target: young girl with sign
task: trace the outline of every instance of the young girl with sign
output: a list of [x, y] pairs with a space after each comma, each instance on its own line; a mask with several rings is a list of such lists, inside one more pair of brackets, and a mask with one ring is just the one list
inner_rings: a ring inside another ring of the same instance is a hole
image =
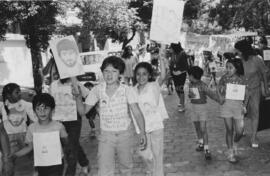
[[54, 112], [55, 104], [54, 98], [50, 95], [46, 93], [36, 95], [33, 99], [33, 107], [34, 111], [38, 118], [38, 122], [32, 123], [27, 130], [25, 142], [26, 142], [27, 146], [13, 154], [14, 157], [20, 157], [26, 155], [34, 149], [34, 164], [36, 167], [39, 176], [62, 176], [63, 172], [63, 153], [61, 147], [60, 138], [63, 146], [67, 146], [68, 141], [67, 137], [67, 133], [64, 126], [60, 123], [52, 120], [53, 112]]
[[206, 161], [207, 160], [211, 160], [211, 154], [209, 149], [208, 140], [207, 125], [208, 113], [207, 104], [206, 106], [207, 101], [207, 97], [209, 97], [214, 100], [217, 101], [219, 100], [217, 94], [209, 89], [207, 85], [202, 81], [201, 80], [202, 74], [203, 76], [203, 71], [200, 67], [196, 66], [192, 66], [188, 71], [189, 82], [190, 80], [189, 89], [189, 93], [188, 95], [190, 99], [190, 103], [188, 105], [186, 115], [192, 119], [196, 132], [198, 139], [198, 145], [196, 149], [196, 151], [201, 152], [199, 151], [204, 151]]
[[[218, 93], [220, 98], [221, 107], [220, 112], [220, 116], [224, 119], [226, 130], [226, 141], [228, 149], [229, 149], [228, 154], [228, 161], [232, 163], [236, 163], [237, 159], [235, 158], [236, 152], [236, 144], [241, 138], [243, 134], [244, 122], [244, 114], [246, 111], [245, 106], [246, 108], [247, 101], [245, 98], [245, 87], [242, 85], [245, 85], [245, 80], [243, 79], [244, 71], [243, 65], [241, 59], [235, 59], [231, 60], [228, 60], [226, 64], [226, 73], [221, 79], [219, 83], [218, 89]], [[233, 86], [234, 88], [231, 90], [228, 88]], [[233, 142], [235, 142], [235, 148], [233, 148]], [[235, 94], [235, 96], [231, 96], [228, 94]], [[242, 97], [237, 97], [237, 95], [241, 95], [242, 93]], [[235, 129], [235, 135], [233, 138], [234, 131]], [[240, 87], [244, 87], [243, 91]]]
[[4, 126], [9, 138], [10, 146], [10, 152], [13, 153], [19, 150], [24, 147], [25, 136], [27, 128], [27, 117], [29, 117], [31, 121], [37, 121], [37, 119], [34, 115], [34, 113], [32, 109], [31, 103], [25, 101], [21, 99], [21, 93], [20, 86], [14, 83], [10, 83], [4, 86], [2, 94], [4, 106], [2, 106], [1, 111], [3, 118], [3, 122]]
[[161, 86], [166, 76], [166, 71], [164, 62], [164, 58], [159, 58], [161, 74], [159, 78], [155, 81], [154, 71], [150, 63], [144, 62], [139, 63], [135, 68], [135, 78], [136, 84], [134, 88], [137, 94], [140, 108], [141, 109], [145, 119], [145, 127], [147, 138], [147, 146], [146, 150], [138, 152], [145, 161], [148, 167], [148, 171], [151, 175], [160, 176], [164, 176], [163, 165], [163, 149], [164, 129], [163, 120], [169, 117], [168, 116], [161, 93]]

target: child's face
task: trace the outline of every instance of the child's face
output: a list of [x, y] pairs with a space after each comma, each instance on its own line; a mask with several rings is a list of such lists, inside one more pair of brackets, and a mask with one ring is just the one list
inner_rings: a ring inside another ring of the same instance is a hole
[[233, 76], [236, 72], [236, 70], [232, 63], [228, 62], [227, 61], [226, 67], [226, 71], [228, 75], [229, 76]]
[[108, 65], [103, 71], [103, 76], [106, 83], [107, 84], [115, 84], [119, 82], [120, 73], [118, 69], [114, 68], [112, 65]]
[[12, 93], [7, 96], [8, 100], [12, 103], [14, 103], [18, 102], [21, 98], [21, 92], [20, 88], [15, 88], [17, 89], [14, 89]]
[[193, 75], [188, 75], [189, 81], [193, 83], [198, 81], [199, 80], [195, 79]]
[[44, 104], [40, 104], [42, 105], [36, 106], [36, 108], [34, 110], [40, 122], [41, 121], [48, 121], [52, 119], [52, 115], [53, 111], [51, 107], [47, 106], [44, 105]]
[[59, 54], [61, 59], [62, 59], [62, 60], [67, 66], [72, 67], [76, 64], [77, 59], [77, 55], [76, 51], [75, 51], [72, 49], [69, 49], [65, 50], [61, 50]]
[[142, 68], [142, 67], [138, 69], [135, 76], [136, 76], [136, 80], [139, 85], [145, 85], [148, 81], [150, 77], [150, 75], [148, 71], [144, 68]]

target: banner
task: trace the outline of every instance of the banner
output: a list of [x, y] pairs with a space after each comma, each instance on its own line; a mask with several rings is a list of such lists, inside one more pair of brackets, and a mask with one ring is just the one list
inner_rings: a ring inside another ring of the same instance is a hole
[[154, 0], [152, 16], [151, 23], [150, 35], [150, 39], [164, 44], [177, 43], [180, 41], [180, 34], [182, 22], [184, 6], [185, 5], [185, 1], [173, 0], [168, 1], [162, 0]]
[[55, 132], [33, 133], [33, 138], [34, 158], [34, 166], [49, 166], [62, 164], [62, 154], [61, 150], [62, 150], [59, 131], [53, 131]]
[[84, 73], [83, 67], [79, 52], [78, 47], [75, 40], [73, 36], [69, 36], [62, 38], [53, 40], [49, 42], [54, 56], [55, 60], [60, 76], [61, 79], [70, 77], [74, 77], [79, 75], [83, 75]]

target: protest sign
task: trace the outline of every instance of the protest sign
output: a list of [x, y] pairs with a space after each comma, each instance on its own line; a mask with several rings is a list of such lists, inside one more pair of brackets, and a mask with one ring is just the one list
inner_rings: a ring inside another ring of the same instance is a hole
[[62, 121], [73, 121], [77, 120], [77, 115], [76, 102], [73, 97], [71, 85], [68, 85], [62, 84], [57, 81], [55, 82], [53, 82], [51, 86], [51, 93], [55, 100], [56, 107], [55, 108], [55, 112], [53, 116], [53, 120]]
[[194, 96], [190, 99], [200, 99], [200, 96], [198, 88], [190, 88], [190, 90]]
[[60, 140], [60, 136], [59, 131], [52, 131], [54, 132], [34, 133], [33, 132], [33, 137], [34, 157], [34, 166], [47, 166], [58, 165], [62, 163], [62, 155], [61, 151], [62, 149]]
[[226, 99], [235, 100], [244, 100], [245, 94], [245, 87], [246, 87], [245, 85], [231, 84], [227, 84], [226, 89]]
[[185, 1], [173, 0], [168, 1], [160, 0], [154, 0], [151, 24], [150, 35], [150, 39], [164, 44], [177, 43], [181, 40], [180, 37], [181, 26], [182, 24], [183, 13]]
[[78, 47], [75, 40], [73, 36], [68, 36], [63, 38], [57, 39], [50, 41], [50, 46], [52, 50], [55, 60], [60, 76], [61, 79], [81, 75], [85, 74], [84, 73], [82, 62], [79, 53]]
[[270, 50], [263, 50], [263, 56], [264, 60], [265, 60], [269, 61], [270, 59]]

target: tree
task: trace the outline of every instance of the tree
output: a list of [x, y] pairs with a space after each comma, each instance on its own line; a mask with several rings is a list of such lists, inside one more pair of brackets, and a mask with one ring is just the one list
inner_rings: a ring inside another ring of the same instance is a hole
[[0, 9], [1, 15], [0, 34], [1, 38], [3, 39], [9, 24], [19, 24], [21, 30], [21, 34], [25, 36], [27, 46], [30, 48], [32, 58], [33, 68], [33, 74], [35, 87], [38, 92], [41, 90], [42, 81], [41, 76], [39, 70], [42, 64], [40, 52], [46, 50], [48, 46], [48, 42], [55, 29], [57, 22], [55, 16], [60, 12], [59, 3], [52, 0], [48, 1], [0, 1]]
[[224, 29], [229, 30], [235, 28], [243, 28], [247, 30], [254, 31], [259, 31], [263, 33], [264, 34], [270, 34], [270, 1], [268, 0], [248, 0], [250, 1], [242, 0], [221, 0], [219, 4], [215, 8], [211, 9], [210, 14], [211, 18], [215, 18], [222, 27]]
[[[124, 1], [106, 0], [89, 0], [87, 1], [79, 1], [76, 5], [80, 10], [79, 16], [82, 20], [83, 25], [82, 26], [82, 31], [90, 32], [91, 30], [95, 36], [98, 42], [104, 46], [105, 42], [108, 37], [118, 41], [123, 42], [123, 48], [135, 37], [136, 31], [145, 29], [145, 25], [137, 15], [138, 13], [135, 8], [129, 8], [128, 1], [122, 0]], [[129, 37], [130, 32], [133, 34]]]

